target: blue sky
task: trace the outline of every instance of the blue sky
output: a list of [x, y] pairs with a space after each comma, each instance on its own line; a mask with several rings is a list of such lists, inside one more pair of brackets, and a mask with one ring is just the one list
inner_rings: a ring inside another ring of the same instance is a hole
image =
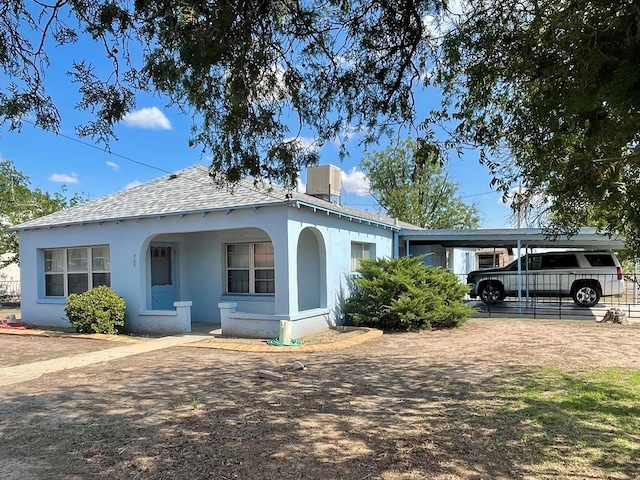
[[[117, 127], [118, 140], [111, 141], [111, 155], [100, 145], [93, 144], [90, 139], [75, 137], [74, 123], [64, 117], [60, 135], [43, 131], [25, 122], [21, 132], [0, 130], [0, 159], [12, 161], [17, 168], [30, 178], [31, 185], [50, 192], [58, 191], [62, 185], [66, 185], [68, 193], [82, 193], [93, 199], [160, 177], [166, 172], [173, 172], [197, 164], [208, 164], [207, 156], [202, 156], [199, 147], [188, 148], [190, 120], [170, 109], [166, 111], [160, 102], [150, 102], [140, 106], [133, 116]], [[460, 186], [460, 193], [468, 203], [476, 203], [480, 209], [483, 228], [500, 228], [508, 225], [509, 210], [500, 200], [500, 195], [492, 191], [489, 185], [491, 178], [487, 168], [479, 164], [477, 155], [472, 152], [462, 158], [452, 157], [448, 166], [451, 176]], [[366, 193], [366, 180], [359, 168], [362, 151], [354, 138], [349, 144], [350, 156], [341, 162], [338, 156], [338, 146], [331, 144], [325, 145], [320, 152], [321, 164], [331, 163], [341, 168], [343, 175], [341, 204], [378, 213], [379, 208], [374, 199]], [[65, 104], [65, 98], [58, 101], [61, 106]], [[306, 176], [301, 171], [303, 182]]]
[[[75, 101], [62, 95], [58, 102], [63, 111], [63, 119], [60, 135], [43, 131], [25, 122], [21, 131], [0, 130], [0, 158], [12, 161], [17, 168], [30, 178], [31, 185], [50, 192], [58, 191], [62, 185], [66, 185], [68, 193], [82, 193], [93, 199], [160, 177], [166, 172], [174, 172], [196, 164], [208, 164], [208, 157], [201, 155], [201, 148], [188, 146], [190, 119], [156, 101], [140, 102], [138, 110], [117, 127], [117, 140], [112, 141], [110, 154], [87, 138], [79, 139], [74, 132], [74, 121], [64, 113]], [[487, 168], [479, 164], [477, 154], [469, 152], [462, 158], [452, 157], [448, 166], [451, 177], [460, 185], [460, 193], [468, 203], [476, 203], [480, 208], [483, 228], [499, 228], [508, 226], [509, 209], [500, 200], [500, 195], [492, 191], [489, 185], [491, 178]], [[358, 167], [363, 151], [358, 147], [357, 138], [353, 138], [348, 144], [350, 155], [340, 163], [337, 144], [326, 144], [320, 152], [321, 164], [331, 163], [340, 167], [343, 174], [341, 204], [377, 213], [379, 208], [374, 199], [366, 193], [366, 179]], [[301, 177], [304, 182], [306, 176], [301, 171]]]
[[[65, 72], [71, 69], [72, 61], [87, 57], [90, 45], [84, 44], [50, 52], [51, 67], [47, 72], [46, 82], [51, 96], [61, 112], [62, 120], [59, 135], [41, 130], [25, 122], [21, 131], [9, 131], [7, 126], [0, 128], [0, 159], [12, 161], [17, 168], [30, 178], [32, 187], [38, 187], [45, 191], [54, 192], [66, 184], [68, 194], [81, 193], [93, 199], [160, 177], [166, 172], [174, 172], [196, 164], [208, 165], [209, 159], [201, 154], [201, 147], [188, 147], [191, 119], [174, 108], [167, 109], [162, 98], [148, 94], [141, 95], [137, 100], [137, 110], [116, 127], [117, 140], [111, 142], [111, 155], [100, 145], [95, 145], [90, 138], [79, 138], [75, 135], [74, 126], [87, 120], [89, 113], [75, 110], [79, 95]], [[500, 194], [491, 191], [489, 184], [491, 178], [487, 168], [479, 164], [477, 153], [469, 152], [461, 159], [453, 155], [448, 167], [452, 179], [460, 184], [460, 192], [467, 202], [477, 204], [481, 212], [482, 226], [486, 228], [499, 228], [508, 226], [509, 208], [500, 201]], [[373, 212], [380, 210], [374, 199], [366, 193], [366, 179], [358, 167], [362, 153], [357, 135], [352, 137], [347, 145], [350, 155], [341, 162], [338, 156], [338, 145], [327, 143], [320, 151], [321, 164], [331, 163], [340, 167], [343, 172], [341, 204]], [[417, 100], [425, 112], [433, 103], [432, 95], [417, 91]], [[0, 89], [8, 82], [0, 78]], [[386, 139], [382, 139], [380, 149], [387, 145]], [[305, 181], [305, 172], [301, 172], [301, 179]]]

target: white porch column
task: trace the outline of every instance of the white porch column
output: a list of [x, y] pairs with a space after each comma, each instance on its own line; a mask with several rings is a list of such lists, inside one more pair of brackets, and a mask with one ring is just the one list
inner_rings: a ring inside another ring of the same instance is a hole
[[188, 333], [191, 332], [191, 311], [192, 301], [177, 301], [172, 304], [176, 307], [177, 315], [177, 323], [184, 328], [184, 331]]
[[231, 325], [230, 324], [230, 315], [236, 312], [237, 303], [233, 302], [223, 302], [218, 304], [218, 308], [220, 309], [221, 329], [224, 335], [225, 330], [229, 330]]
[[286, 228], [282, 228], [277, 231], [269, 231], [273, 244], [275, 259], [275, 296], [274, 313], [277, 315], [290, 315], [298, 312], [298, 290], [297, 267], [297, 246], [300, 229], [295, 227], [290, 221], [286, 221]]

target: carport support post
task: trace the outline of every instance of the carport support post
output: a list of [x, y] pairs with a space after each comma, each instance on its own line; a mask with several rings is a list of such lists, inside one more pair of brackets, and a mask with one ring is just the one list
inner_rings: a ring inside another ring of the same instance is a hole
[[637, 267], [637, 258], [634, 258], [633, 267], [634, 282], [633, 287], [633, 303], [636, 304], [638, 303], [638, 292], [637, 275], [638, 272]]
[[518, 297], [518, 310], [519, 316], [522, 316], [522, 276], [521, 278], [522, 270], [520, 257], [521, 247], [521, 240], [517, 238], [518, 265], [518, 275], [517, 279]]

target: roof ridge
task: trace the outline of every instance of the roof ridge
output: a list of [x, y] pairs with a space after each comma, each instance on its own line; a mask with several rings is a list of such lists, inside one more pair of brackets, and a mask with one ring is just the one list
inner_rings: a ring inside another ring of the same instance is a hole
[[289, 190], [281, 185], [264, 180], [245, 177], [237, 183], [219, 184], [209, 177], [209, 168], [201, 163], [170, 173], [141, 184], [115, 192], [81, 204], [11, 227], [11, 231], [35, 228], [45, 228], [65, 225], [146, 218], [157, 216], [189, 214], [199, 212], [272, 205], [288, 205], [297, 201], [309, 206], [349, 217], [388, 226], [418, 228], [392, 218], [336, 204], [293, 189]]

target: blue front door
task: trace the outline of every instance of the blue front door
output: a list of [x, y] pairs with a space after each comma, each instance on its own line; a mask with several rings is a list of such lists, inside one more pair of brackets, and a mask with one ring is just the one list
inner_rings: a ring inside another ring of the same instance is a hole
[[175, 247], [173, 244], [161, 243], [150, 245], [151, 285], [151, 295], [152, 303], [151, 308], [154, 310], [173, 310], [176, 299], [175, 270]]

